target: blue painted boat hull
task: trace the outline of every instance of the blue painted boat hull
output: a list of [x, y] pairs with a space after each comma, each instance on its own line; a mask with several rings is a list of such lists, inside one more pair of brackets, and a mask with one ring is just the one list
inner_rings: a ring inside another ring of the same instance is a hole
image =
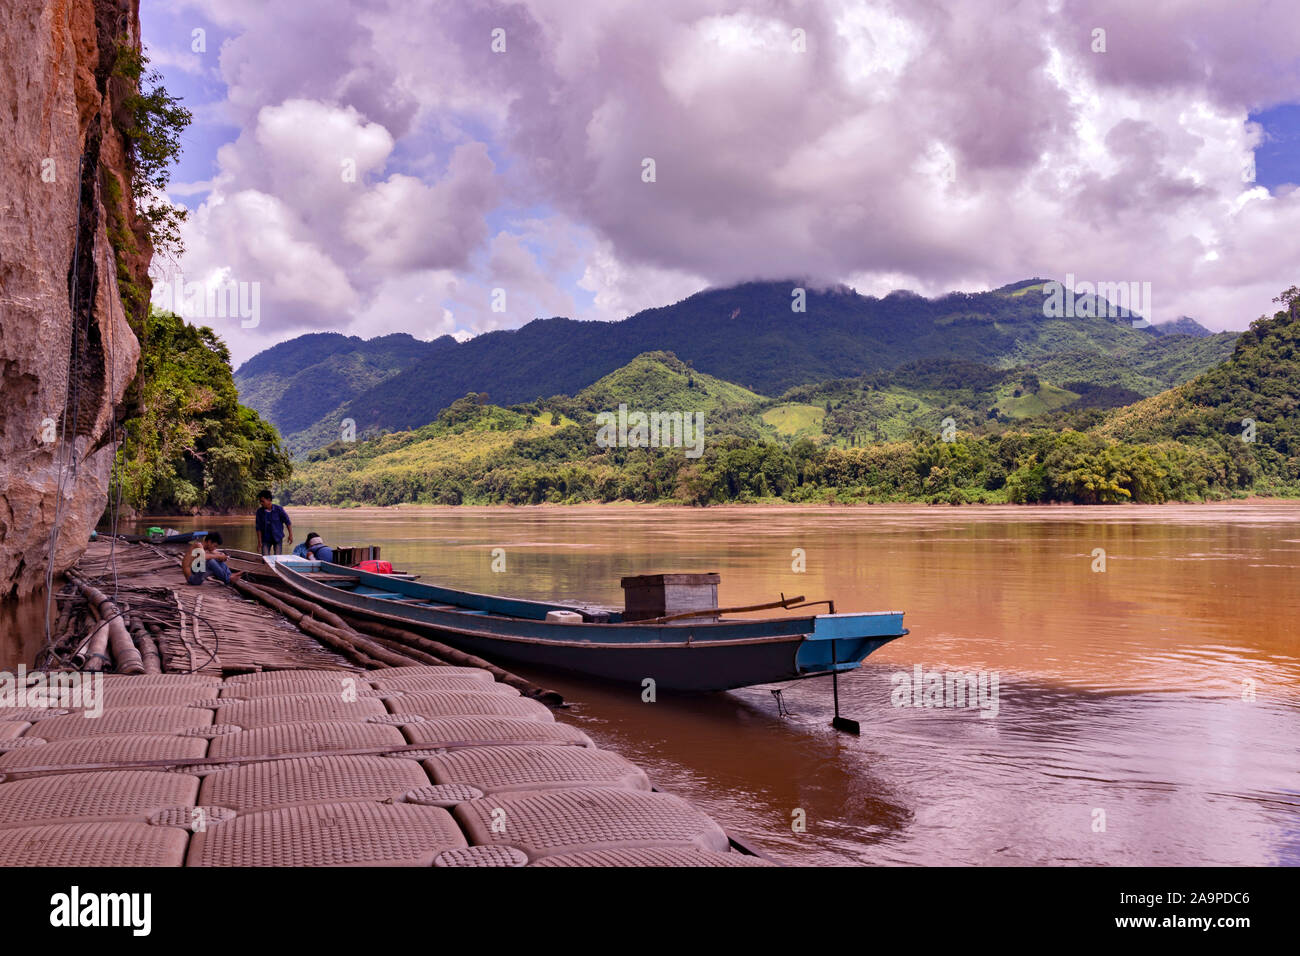
[[[509, 661], [558, 669], [632, 685], [638, 694], [652, 680], [656, 689], [703, 692], [793, 680], [851, 670], [879, 647], [906, 634], [901, 612], [836, 614], [766, 619], [736, 619], [699, 623], [644, 624], [623, 622], [617, 612], [600, 622], [557, 623], [544, 620], [548, 610], [578, 610], [588, 618], [596, 617], [590, 609], [465, 592], [333, 565], [274, 556], [266, 559], [281, 581], [297, 592], [337, 611], [411, 630], [494, 662]], [[312, 572], [324, 572], [336, 578], [331, 583], [311, 578]]]

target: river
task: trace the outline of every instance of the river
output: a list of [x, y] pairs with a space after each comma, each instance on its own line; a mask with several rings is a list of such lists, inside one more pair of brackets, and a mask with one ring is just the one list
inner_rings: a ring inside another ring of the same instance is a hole
[[[656, 571], [718, 571], [723, 606], [769, 601], [781, 594], [835, 599], [837, 610], [904, 610], [911, 633], [876, 653], [840, 683], [842, 713], [863, 723], [857, 739], [830, 730], [831, 689], [828, 678], [785, 685], [783, 717], [769, 688], [642, 702], [640, 691], [540, 673], [574, 703], [565, 715], [600, 743], [645, 767], [660, 788], [686, 797], [778, 859], [801, 864], [1300, 864], [1300, 503], [1262, 501], [1191, 506], [1043, 507], [625, 507], [289, 509], [299, 538], [314, 530], [332, 544], [378, 544], [394, 565], [459, 588], [539, 598], [579, 598], [621, 606], [620, 576]], [[893, 691], [919, 665], [923, 672], [984, 672], [998, 677], [996, 709], [919, 707]], [[170, 519], [176, 529], [215, 528], [232, 547], [255, 548], [250, 519]]]

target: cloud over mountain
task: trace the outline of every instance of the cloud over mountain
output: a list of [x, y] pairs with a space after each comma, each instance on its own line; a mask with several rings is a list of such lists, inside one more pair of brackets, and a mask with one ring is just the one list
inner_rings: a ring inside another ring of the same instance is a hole
[[[1242, 327], [1295, 277], [1291, 237], [1300, 229], [1300, 195], [1253, 184], [1253, 149], [1262, 134], [1248, 113], [1300, 97], [1300, 8], [1257, 1], [1224, 6], [1169, 0], [1138, 5], [1109, 0], [941, 3], [646, 2], [426, 2], [321, 0], [308, 6], [233, 0], [173, 0], [173, 19], [209, 23], [227, 38], [205, 61], [225, 85], [220, 117], [239, 131], [215, 156], [213, 184], [187, 229], [187, 275], [220, 271], [263, 284], [264, 324], [252, 330], [221, 329], [242, 356], [291, 331], [318, 327], [373, 335], [402, 328], [421, 335], [518, 325], [542, 313], [610, 319], [687, 294], [703, 284], [800, 275], [879, 293], [903, 285], [928, 293], [998, 284], [1028, 274], [1152, 282], [1156, 320], [1192, 314], [1212, 328]], [[491, 308], [498, 287], [508, 293], [504, 312]], [[355, 162], [355, 183], [340, 176], [347, 159]], [[643, 181], [646, 159], [654, 161], [654, 182]]]

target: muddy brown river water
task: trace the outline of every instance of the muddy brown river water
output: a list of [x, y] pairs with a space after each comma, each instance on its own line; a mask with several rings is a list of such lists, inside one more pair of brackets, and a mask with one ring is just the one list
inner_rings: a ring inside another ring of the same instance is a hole
[[[580, 598], [621, 606], [620, 576], [655, 571], [718, 571], [722, 605], [756, 604], [784, 594], [834, 598], [837, 610], [904, 609], [910, 635], [885, 647], [840, 683], [842, 712], [862, 722], [861, 738], [831, 731], [831, 688], [827, 678], [784, 685], [785, 717], [768, 687], [643, 703], [639, 686], [623, 688], [533, 671], [574, 702], [564, 718], [647, 769], [659, 787], [686, 797], [778, 859], [799, 864], [1300, 864], [1300, 503], [1250, 502], [1196, 506], [1057, 508], [934, 507], [661, 509], [652, 507], [289, 509], [300, 539], [313, 530], [333, 544], [379, 544], [393, 564], [454, 587], [537, 598]], [[996, 707], [937, 707], [900, 690], [920, 666], [923, 675], [962, 672], [997, 676]], [[6, 667], [35, 649], [39, 613], [12, 607], [0, 613]], [[169, 519], [173, 528], [218, 528], [232, 547], [255, 547], [249, 519]]]

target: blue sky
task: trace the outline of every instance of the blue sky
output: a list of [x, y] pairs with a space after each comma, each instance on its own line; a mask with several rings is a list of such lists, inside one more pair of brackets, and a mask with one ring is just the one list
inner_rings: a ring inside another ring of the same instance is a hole
[[1251, 120], [1260, 124], [1265, 132], [1264, 140], [1255, 151], [1256, 181], [1272, 191], [1285, 184], [1300, 185], [1300, 104], [1291, 103], [1277, 106], [1250, 115]]
[[[196, 117], [182, 137], [183, 153], [171, 176], [174, 183], [197, 183], [209, 180], [217, 173], [216, 152], [219, 146], [234, 139], [239, 134], [239, 125], [221, 121], [220, 106], [226, 95], [226, 85], [212, 64], [223, 41], [231, 36], [192, 10], [183, 15], [164, 6], [145, 2], [140, 11], [142, 34], [147, 47], [152, 50], [152, 67], [162, 73], [169, 92], [181, 98]], [[196, 29], [205, 30], [203, 41], [207, 48], [207, 54], [192, 53], [191, 47], [196, 41], [191, 32]], [[192, 60], [193, 70], [188, 70], [173, 61], [173, 54], [185, 55]], [[191, 197], [196, 201], [206, 198], [206, 190]]]

